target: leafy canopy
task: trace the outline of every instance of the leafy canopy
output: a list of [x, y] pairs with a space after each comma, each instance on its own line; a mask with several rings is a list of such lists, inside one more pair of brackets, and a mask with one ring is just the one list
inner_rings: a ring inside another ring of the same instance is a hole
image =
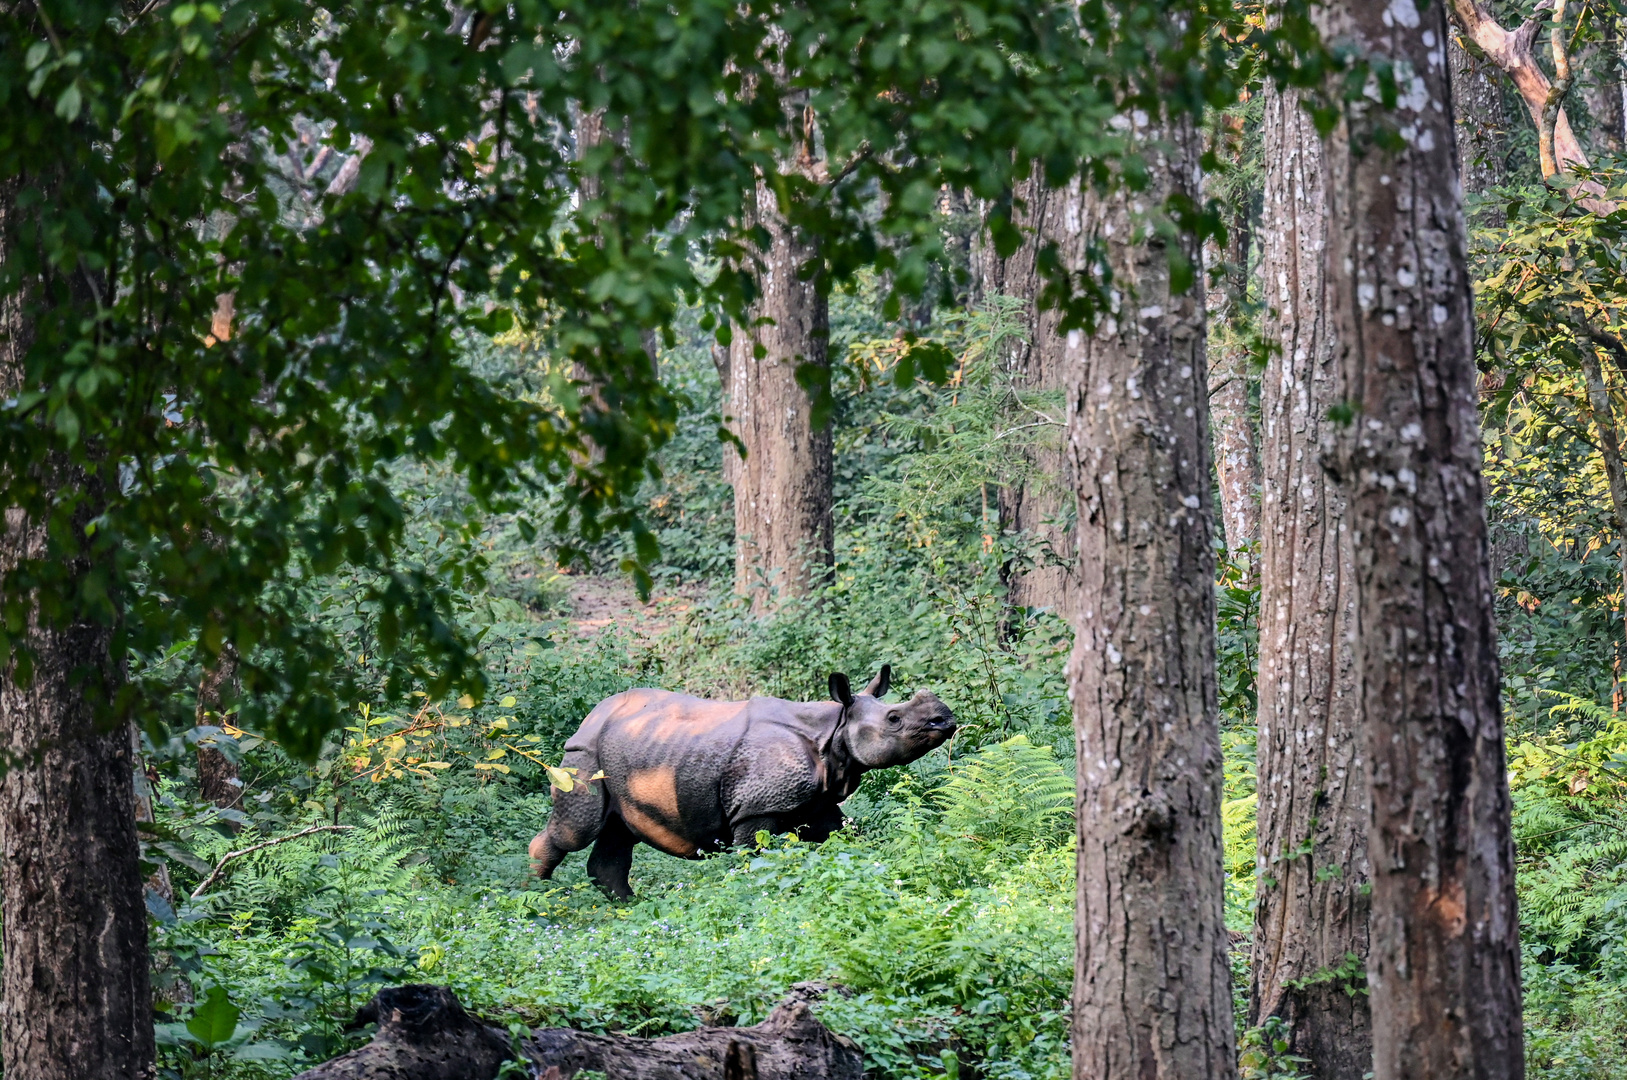
[[[7, 399], [0, 409], [0, 496], [47, 529], [48, 540], [6, 569], [0, 648], [29, 671], [27, 626], [92, 620], [115, 627], [114, 657], [186, 653], [207, 665], [229, 644], [242, 656], [243, 720], [306, 754], [357, 697], [339, 644], [305, 617], [300, 587], [345, 565], [366, 570], [391, 692], [482, 689], [477, 648], [451, 619], [447, 584], [403, 554], [403, 515], [392, 477], [414, 461], [450, 462], [481, 509], [498, 508], [529, 485], [556, 493], [560, 526], [590, 539], [609, 529], [631, 529], [639, 543], [628, 568], [643, 579], [655, 547], [628, 498], [675, 424], [676, 408], [643, 344], [686, 302], [705, 306], [721, 340], [754, 296], [753, 237], [736, 223], [761, 176], [791, 221], [818, 241], [819, 263], [801, 268], [827, 288], [875, 266], [900, 294], [921, 290], [945, 255], [936, 214], [946, 184], [991, 201], [996, 245], [1013, 248], [1012, 181], [1041, 166], [1051, 183], [1141, 175], [1106, 119], [1124, 108], [1197, 108], [1236, 99], [1245, 44], [1283, 66], [1292, 51], [1225, 2], [1039, 4], [1028, 0], [673, 0], [664, 3], [525, 0], [450, 12], [440, 0], [362, 3], [43, 0], [0, 13], [0, 166]], [[464, 359], [463, 342], [515, 326], [539, 333], [575, 378], [518, 394], [483, 379]], [[183, 700], [150, 662], [103, 705], [154, 724]], [[1075, 280], [1063, 287], [1074, 323], [1089, 322], [1100, 284]], [[578, 148], [571, 133], [584, 109], [603, 115], [607, 138]], [[792, 161], [811, 142], [827, 166], [811, 173]]]

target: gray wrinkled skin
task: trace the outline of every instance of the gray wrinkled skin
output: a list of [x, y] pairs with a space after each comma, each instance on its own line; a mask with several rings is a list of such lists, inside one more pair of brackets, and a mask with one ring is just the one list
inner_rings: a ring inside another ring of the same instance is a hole
[[611, 897], [631, 898], [628, 878], [633, 848], [640, 841], [676, 857], [690, 858], [751, 842], [758, 831], [793, 832], [812, 842], [822, 841], [843, 824], [840, 803], [853, 793], [865, 771], [910, 763], [944, 743], [956, 729], [953, 714], [937, 696], [921, 690], [905, 703], [885, 704], [891, 669], [886, 665], [867, 688], [854, 696], [845, 675], [831, 674], [832, 702], [796, 702], [764, 697], [742, 702], [716, 702], [664, 691], [636, 689], [606, 699], [592, 711], [566, 745], [563, 766], [577, 771], [571, 792], [552, 788], [553, 810], [547, 827], [529, 846], [541, 877], [549, 878], [566, 854], [594, 845], [588, 864], [588, 876]]

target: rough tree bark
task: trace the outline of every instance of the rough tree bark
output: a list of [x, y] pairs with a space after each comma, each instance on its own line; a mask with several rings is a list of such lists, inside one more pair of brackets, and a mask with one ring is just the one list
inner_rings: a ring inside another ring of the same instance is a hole
[[[199, 787], [203, 798], [222, 808], [241, 809], [243, 792], [238, 765], [215, 746], [199, 743], [197, 750], [197, 760]], [[195, 722], [197, 726], [219, 726], [223, 719], [221, 709], [225, 690], [235, 683], [237, 672], [237, 654], [228, 643], [222, 650], [215, 663], [203, 673], [197, 695]], [[227, 825], [234, 833], [240, 826], [228, 820]]]
[[1291, 1052], [1303, 1056], [1317, 1080], [1360, 1080], [1372, 1064], [1372, 1036], [1366, 996], [1356, 991], [1368, 951], [1367, 857], [1368, 793], [1355, 654], [1355, 575], [1344, 500], [1323, 470], [1324, 443], [1332, 434], [1328, 411], [1342, 400], [1331, 301], [1322, 259], [1328, 240], [1322, 143], [1296, 95], [1266, 91], [1263, 126], [1265, 171], [1261, 275], [1268, 305], [1266, 337], [1277, 345], [1262, 383], [1263, 451], [1259, 703], [1257, 738], [1257, 898], [1252, 944], [1249, 1022], [1255, 1025], [1274, 1015], [1289, 1021]]
[[1508, 120], [1495, 70], [1489, 61], [1478, 59], [1465, 48], [1455, 31], [1448, 36], [1448, 51], [1451, 68], [1451, 88], [1457, 122], [1459, 173], [1465, 193], [1478, 194], [1505, 182], [1506, 166]]
[[1085, 197], [1082, 228], [1102, 242], [1123, 302], [1092, 334], [1067, 338], [1069, 451], [1079, 499], [1079, 592], [1075, 601], [1076, 641], [1067, 672], [1076, 726], [1078, 833], [1075, 983], [1072, 1026], [1073, 1075], [1081, 1080], [1180, 1080], [1235, 1077], [1235, 1039], [1222, 901], [1221, 770], [1215, 662], [1211, 479], [1202, 289], [1172, 292], [1170, 255], [1201, 267], [1197, 245], [1147, 233], [1131, 204], [1158, 207], [1174, 190], [1194, 198], [1198, 140], [1187, 119], [1161, 124], [1138, 113], [1136, 130], [1149, 157], [1152, 184], [1145, 192]]
[[[1046, 244], [1055, 244], [1063, 264], [1075, 269], [1083, 255], [1085, 238], [1081, 225], [1081, 195], [1076, 184], [1058, 192], [1036, 175], [1018, 184], [1013, 195], [1025, 205], [1019, 221], [1028, 231], [1023, 244], [1008, 259], [997, 259], [988, 243], [979, 244], [979, 291], [984, 295], [1002, 294], [1026, 300], [1027, 341], [1005, 359], [1016, 386], [1035, 391], [1058, 391], [1065, 385], [1065, 334], [1058, 334], [1059, 314], [1040, 302], [1046, 281], [1039, 268], [1039, 253]], [[1059, 445], [1056, 449], [1038, 448], [1032, 451], [1033, 474], [1021, 484], [1000, 490], [997, 498], [1002, 529], [1027, 533], [1057, 557], [1008, 573], [1008, 601], [1014, 607], [1052, 609], [1067, 618], [1074, 582], [1067, 556], [1075, 543], [1065, 530], [1052, 523], [1062, 519], [1072, 491], [1066, 485], [1064, 455]]]
[[[1210, 419], [1214, 448], [1214, 456], [1227, 550], [1233, 559], [1260, 539], [1260, 503], [1261, 466], [1253, 422], [1249, 414], [1248, 348], [1237, 333], [1227, 333], [1218, 344], [1211, 336], [1210, 354], [1213, 360], [1208, 375]], [[1228, 243], [1224, 253], [1214, 244], [1204, 253], [1211, 270], [1218, 264], [1223, 272], [1209, 288], [1207, 302], [1209, 327], [1232, 323], [1246, 293], [1250, 239], [1246, 214], [1237, 212], [1228, 225]]]
[[[111, 657], [112, 628], [88, 623], [49, 625], [36, 619], [24, 633], [33, 659], [32, 676], [24, 681], [14, 661], [0, 677], [0, 753], [6, 770], [0, 780], [0, 895], [4, 913], [0, 942], [0, 1054], [9, 1080], [76, 1080], [83, 1077], [132, 1080], [151, 1076], [154, 1048], [145, 915], [136, 826], [136, 798], [129, 728], [98, 715], [111, 699], [121, 673]], [[0, 394], [15, 398], [24, 378], [23, 360], [34, 339], [25, 294], [0, 298]], [[10, 577], [24, 560], [43, 558], [47, 549], [46, 525], [8, 508], [0, 551], [0, 572]], [[76, 492], [81, 500], [73, 521], [81, 525], [93, 517], [96, 487], [84, 473], [61, 460], [47, 466], [39, 479], [46, 490]], [[0, 258], [18, 235], [15, 181], [0, 189]]]
[[1346, 495], [1357, 570], [1358, 655], [1371, 782], [1370, 864], [1373, 876], [1369, 978], [1376, 1080], [1443, 1077], [1512, 1078], [1523, 1076], [1519, 932], [1487, 533], [1474, 356], [1474, 323], [1446, 67], [1444, 11], [1438, 6], [1341, 0], [1327, 8], [1327, 35], [1412, 72], [1411, 86], [1389, 118], [1403, 134], [1403, 149], [1390, 153], [1369, 140], [1376, 113], [1355, 111], [1329, 141], [1330, 238], [1326, 266], [1334, 299], [1342, 384], [1352, 419], [1337, 434], [1333, 463]]
[[[1449, 0], [1452, 18], [1457, 26], [1484, 54], [1487, 60], [1510, 77], [1524, 101], [1534, 124], [1540, 127], [1551, 86], [1546, 74], [1538, 65], [1534, 53], [1534, 45], [1540, 29], [1550, 21], [1546, 10], [1540, 10], [1513, 32], [1507, 31], [1496, 21], [1484, 0]], [[1588, 159], [1575, 136], [1566, 113], [1560, 109], [1554, 124], [1554, 151], [1558, 168], [1562, 169], [1575, 165], [1588, 166]]]
[[1617, 17], [1607, 11], [1596, 20], [1601, 38], [1587, 48], [1582, 64], [1591, 74], [1582, 88], [1588, 112], [1593, 121], [1592, 137], [1596, 153], [1620, 154], [1627, 145], [1627, 112], [1624, 108], [1624, 90], [1620, 33]]
[[770, 186], [759, 181], [747, 226], [761, 224], [771, 237], [758, 269], [759, 299], [750, 307], [748, 326], [736, 326], [722, 367], [729, 426], [746, 449], [745, 456], [725, 448], [726, 479], [734, 488], [737, 593], [751, 597], [754, 610], [767, 610], [778, 598], [805, 595], [833, 560], [833, 445], [829, 423], [814, 425], [811, 395], [797, 382], [796, 371], [801, 364], [827, 365], [828, 306], [815, 281], [798, 277], [800, 267], [817, 256], [817, 249], [788, 226]]
[[378, 1024], [371, 1043], [300, 1074], [297, 1080], [487, 1080], [496, 1076], [502, 1063], [510, 1058], [511, 1043], [507, 1032], [467, 1014], [448, 987], [415, 984], [383, 989], [356, 1014], [355, 1025]]

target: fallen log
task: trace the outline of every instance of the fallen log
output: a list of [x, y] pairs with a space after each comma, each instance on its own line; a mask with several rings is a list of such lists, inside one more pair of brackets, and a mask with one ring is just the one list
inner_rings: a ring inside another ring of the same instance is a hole
[[763, 1023], [749, 1028], [711, 1027], [655, 1039], [591, 1034], [570, 1029], [539, 1029], [521, 1045], [533, 1068], [545, 1072], [558, 1067], [559, 1080], [570, 1080], [583, 1070], [596, 1070], [615, 1080], [862, 1080], [863, 1056], [851, 1042], [834, 1034], [814, 1017], [806, 1001], [796, 997], [777, 1006]]
[[377, 1030], [370, 1044], [302, 1073], [295, 1080], [489, 1080], [497, 1074], [502, 1063], [512, 1057], [509, 1033], [470, 1017], [447, 986], [407, 985], [382, 989], [356, 1015], [355, 1026], [377, 1022]]
[[[564, 1028], [538, 1029], [520, 1045], [532, 1075], [544, 1080], [570, 1080], [587, 1069], [617, 1080], [863, 1080], [863, 1056], [852, 1042], [831, 1032], [814, 1017], [808, 1004], [823, 988], [803, 983], [762, 1022], [752, 1027], [709, 1027], [655, 1039], [589, 1033]], [[377, 1022], [378, 1031], [369, 1045], [304, 1072], [295, 1080], [491, 1080], [512, 1053], [509, 1034], [468, 1014], [446, 986], [411, 985], [381, 990], [357, 1015], [356, 1025]]]

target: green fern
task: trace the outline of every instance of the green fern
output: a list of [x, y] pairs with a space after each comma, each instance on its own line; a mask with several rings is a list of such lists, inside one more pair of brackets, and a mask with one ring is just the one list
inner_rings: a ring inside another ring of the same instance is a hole
[[942, 813], [942, 829], [948, 834], [992, 846], [1031, 846], [1061, 842], [1071, 831], [1075, 784], [1055, 758], [1051, 746], [1035, 747], [1021, 734], [988, 747], [958, 764], [948, 782], [935, 793], [935, 800]]

